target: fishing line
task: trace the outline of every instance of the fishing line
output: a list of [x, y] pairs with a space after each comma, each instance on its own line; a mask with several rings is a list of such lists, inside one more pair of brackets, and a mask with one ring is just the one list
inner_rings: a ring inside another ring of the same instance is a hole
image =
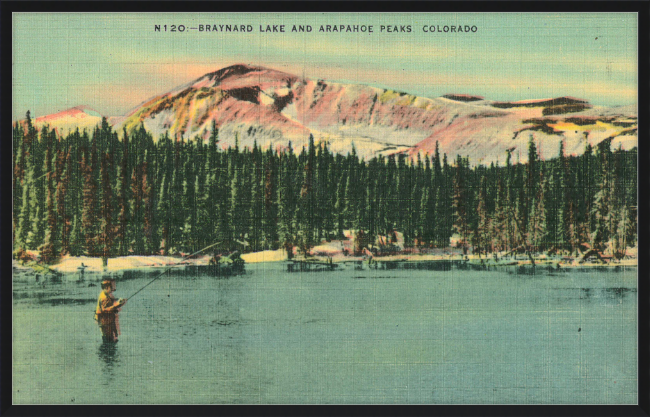
[[178, 262], [169, 266], [166, 270], [162, 272], [156, 277], [137, 291], [129, 297], [124, 300], [129, 300], [145, 288], [161, 277], [166, 273], [173, 267], [181, 263], [185, 260], [205, 250], [217, 245], [221, 243], [222, 242], [217, 242], [202, 249], [196, 252], [185, 257]]
[[44, 174], [33, 180], [32, 181], [34, 182], [39, 180], [49, 174], [55, 171], [55, 169], [52, 170]]

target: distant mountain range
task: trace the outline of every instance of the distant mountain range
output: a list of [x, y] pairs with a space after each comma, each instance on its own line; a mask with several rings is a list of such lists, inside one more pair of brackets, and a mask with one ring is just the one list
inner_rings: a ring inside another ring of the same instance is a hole
[[[407, 93], [364, 85], [339, 83], [310, 79], [267, 68], [240, 64], [220, 69], [144, 102], [124, 116], [107, 118], [116, 129], [133, 130], [142, 124], [157, 137], [167, 131], [173, 137], [209, 137], [213, 119], [218, 126], [222, 146], [233, 145], [237, 137], [241, 146], [252, 146], [255, 140], [261, 146], [287, 147], [290, 141], [295, 149], [305, 146], [311, 133], [318, 141], [327, 141], [334, 152], [348, 153], [354, 145], [359, 155], [366, 158], [379, 154], [433, 152], [437, 143], [450, 159], [459, 154], [469, 157], [473, 163], [503, 162], [508, 149], [524, 163], [527, 158], [527, 144], [532, 134], [543, 158], [549, 159], [557, 156], [560, 141], [564, 139], [566, 154], [582, 154], [587, 143], [594, 145], [611, 138], [613, 148], [630, 149], [637, 146], [637, 106], [599, 107], [577, 98], [569, 97], [511, 102], [495, 101], [464, 94], [449, 94], [436, 98], [418, 97]], [[76, 127], [89, 128], [101, 121], [102, 115], [86, 106], [81, 106], [36, 119], [36, 125], [48, 124], [62, 133]]]

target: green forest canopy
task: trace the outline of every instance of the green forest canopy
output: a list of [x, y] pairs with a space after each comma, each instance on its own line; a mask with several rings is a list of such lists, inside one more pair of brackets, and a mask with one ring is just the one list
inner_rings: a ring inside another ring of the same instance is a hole
[[287, 149], [238, 148], [220, 149], [218, 128], [214, 124], [207, 145], [200, 139], [174, 141], [165, 133], [156, 143], [142, 125], [131, 133], [114, 131], [105, 118], [91, 133], [76, 130], [63, 137], [46, 126], [37, 131], [28, 113], [25, 122], [13, 125], [13, 223], [14, 251], [18, 257], [26, 250], [40, 250], [43, 262], [53, 262], [63, 254], [96, 256], [106, 258], [113, 256], [190, 253], [215, 242], [248, 241], [248, 250], [255, 251], [296, 245], [306, 250], [325, 239], [341, 238], [344, 230], [363, 231], [368, 240], [402, 231], [406, 246], [447, 248], [455, 234], [458, 246], [478, 254], [524, 247], [532, 251], [574, 251], [583, 243], [621, 257], [627, 247], [636, 245], [637, 150], [611, 152], [609, 139], [593, 149], [588, 143], [582, 156], [565, 157], [562, 142], [555, 160], [541, 161], [531, 136], [527, 164], [513, 164], [507, 152], [505, 166], [494, 165], [470, 167], [469, 160], [460, 156], [451, 162], [436, 149], [435, 153], [410, 159], [405, 153], [361, 161], [354, 148], [346, 155], [332, 153], [325, 142], [315, 146], [313, 136], [299, 154]]

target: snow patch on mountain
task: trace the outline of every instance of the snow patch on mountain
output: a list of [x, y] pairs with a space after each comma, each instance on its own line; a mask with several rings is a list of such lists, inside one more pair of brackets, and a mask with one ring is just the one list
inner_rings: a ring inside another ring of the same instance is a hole
[[[581, 154], [588, 143], [594, 146], [604, 140], [611, 140], [612, 145], [630, 149], [637, 145], [637, 106], [633, 105], [608, 108], [593, 106], [585, 100], [569, 96], [508, 102], [491, 100], [458, 92], [435, 98], [420, 97], [404, 92], [364, 85], [333, 82], [321, 79], [309, 79], [264, 67], [240, 64], [217, 70], [148, 100], [121, 117], [108, 118], [116, 129], [131, 131], [142, 125], [157, 138], [167, 132], [175, 139], [199, 137], [207, 141], [214, 121], [218, 128], [221, 145], [225, 147], [232, 145], [238, 140], [241, 146], [261, 145], [282, 149], [291, 145], [297, 150], [306, 145], [311, 133], [317, 141], [326, 141], [333, 151], [346, 154], [354, 147], [361, 158], [402, 152], [412, 155], [434, 152], [436, 145], [452, 160], [458, 155], [469, 156], [472, 163], [488, 163], [505, 160], [506, 150], [512, 150], [514, 157], [525, 163], [529, 139], [533, 137], [542, 158], [549, 159], [557, 156], [560, 141], [564, 141], [567, 154]], [[101, 116], [90, 108], [78, 107], [36, 120], [41, 124], [45, 121], [55, 127], [93, 127], [101, 121]]]

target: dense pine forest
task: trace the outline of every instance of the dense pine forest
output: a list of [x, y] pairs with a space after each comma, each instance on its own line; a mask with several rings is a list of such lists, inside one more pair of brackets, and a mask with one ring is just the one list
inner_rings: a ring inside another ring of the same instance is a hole
[[325, 240], [341, 238], [344, 230], [353, 230], [369, 244], [379, 236], [395, 237], [395, 231], [403, 233], [405, 246], [427, 248], [455, 246], [477, 254], [519, 249], [531, 252], [573, 253], [586, 245], [622, 258], [627, 247], [636, 245], [637, 151], [610, 150], [610, 139], [593, 148], [588, 144], [582, 156], [565, 156], [562, 143], [554, 160], [541, 160], [531, 137], [526, 164], [517, 163], [515, 155], [504, 154], [504, 165], [471, 166], [468, 158], [459, 157], [451, 161], [437, 150], [433, 155], [410, 157], [402, 154], [362, 161], [353, 149], [347, 155], [333, 154], [325, 143], [316, 145], [312, 137], [299, 154], [292, 149], [221, 147], [216, 125], [207, 143], [200, 139], [176, 140], [166, 134], [156, 140], [142, 126], [131, 133], [114, 131], [105, 119], [91, 132], [77, 130], [62, 137], [47, 127], [36, 129], [28, 111], [26, 120], [13, 126], [13, 218], [14, 256], [21, 259], [27, 250], [39, 250], [43, 262], [52, 263], [65, 254], [107, 258], [115, 256], [190, 253], [217, 242], [251, 251], [297, 246], [305, 251]]

